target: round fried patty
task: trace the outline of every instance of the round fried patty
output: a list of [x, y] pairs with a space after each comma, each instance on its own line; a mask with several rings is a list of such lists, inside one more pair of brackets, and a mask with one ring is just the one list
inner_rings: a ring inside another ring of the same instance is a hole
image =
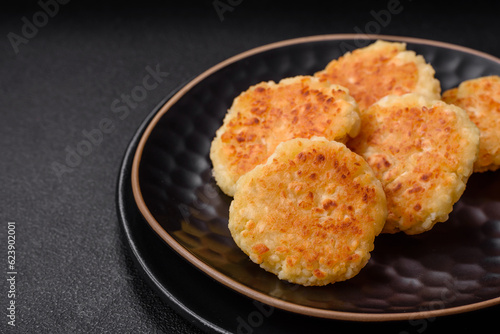
[[480, 131], [480, 139], [479, 154], [474, 167], [474, 172], [494, 171], [500, 168], [500, 76], [488, 76], [462, 82], [458, 88], [451, 89], [443, 93], [443, 100], [448, 103], [456, 105], [466, 110], [471, 120], [476, 124]]
[[283, 79], [279, 83], [269, 82], [263, 82], [249, 88], [235, 99], [212, 143], [210, 155], [213, 165], [214, 176], [221, 189], [229, 196], [233, 196], [236, 182], [240, 176], [251, 170], [257, 165], [266, 161], [279, 143], [295, 138], [310, 138], [314, 136], [320, 136], [332, 140], [345, 142], [348, 136], [354, 136], [358, 134], [360, 124], [357, 104], [344, 87], [322, 83], [316, 78], [309, 76], [298, 76], [298, 77]]
[[434, 78], [435, 71], [430, 64], [427, 64], [422, 56], [417, 54], [413, 51], [407, 51], [405, 43], [389, 42], [380, 40], [366, 47], [358, 49], [330, 62], [324, 70], [315, 74], [320, 80], [341, 85], [349, 89], [350, 93], [358, 103], [360, 109], [365, 109], [383, 97], [390, 95], [402, 95], [413, 92], [436, 99], [440, 99], [440, 82]]
[[417, 234], [431, 229], [435, 223], [447, 220], [454, 204], [462, 194], [478, 153], [479, 137], [479, 130], [470, 120], [463, 109], [438, 100], [432, 100], [416, 94], [409, 94], [401, 96], [387, 96], [360, 113], [362, 122], [360, 134], [347, 144], [351, 149], [365, 158], [381, 182], [387, 195], [388, 217], [383, 232], [394, 233], [402, 230], [408, 234]]
[[381, 185], [368, 165], [361, 157], [348, 149], [344, 144], [320, 138], [307, 139], [295, 139], [281, 143], [266, 163], [258, 166], [239, 179], [234, 199], [230, 207], [229, 228], [236, 243], [252, 260], [266, 270], [275, 274], [281, 279], [304, 285], [323, 285], [348, 279], [356, 275], [366, 264], [374, 247], [374, 239], [380, 232], [384, 224], [387, 212], [386, 199]]

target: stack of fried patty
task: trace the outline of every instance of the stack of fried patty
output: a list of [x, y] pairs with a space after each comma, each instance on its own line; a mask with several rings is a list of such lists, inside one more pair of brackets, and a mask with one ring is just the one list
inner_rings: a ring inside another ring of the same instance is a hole
[[230, 207], [229, 228], [236, 243], [255, 263], [284, 280], [303, 285], [324, 285], [348, 279], [356, 275], [368, 262], [377, 235], [381, 232], [415, 234], [430, 230], [438, 222], [444, 222], [465, 189], [467, 181], [473, 171], [493, 170], [500, 167], [500, 122], [500, 81], [498, 77], [482, 78], [464, 83], [440, 97], [440, 83], [434, 76], [435, 71], [420, 55], [407, 50], [404, 43], [378, 41], [368, 47], [356, 50], [330, 62], [324, 69], [313, 76], [286, 78], [277, 83], [271, 81], [255, 84], [235, 99], [213, 141], [210, 154], [215, 180], [224, 193], [234, 197]]

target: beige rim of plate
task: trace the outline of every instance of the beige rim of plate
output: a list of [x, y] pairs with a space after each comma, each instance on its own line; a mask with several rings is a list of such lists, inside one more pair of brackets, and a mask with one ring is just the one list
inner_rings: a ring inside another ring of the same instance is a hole
[[381, 39], [409, 43], [414, 43], [446, 48], [471, 54], [493, 61], [500, 64], [500, 59], [486, 53], [460, 46], [448, 43], [416, 38], [380, 35], [338, 34], [322, 35], [298, 38], [277, 42], [254, 48], [227, 59], [210, 68], [192, 80], [176, 93], [157, 113], [151, 121], [144, 132], [139, 143], [133, 159], [131, 180], [134, 199], [141, 213], [152, 228], [171, 248], [196, 267], [211, 277], [228, 287], [246, 296], [280, 309], [311, 316], [340, 320], [359, 321], [396, 321], [428, 318], [468, 312], [500, 304], [500, 297], [476, 303], [455, 307], [417, 312], [397, 313], [357, 313], [313, 308], [278, 299], [257, 291], [219, 272], [194, 255], [185, 248], [163, 228], [150, 212], [143, 198], [139, 182], [139, 167], [143, 151], [147, 140], [161, 117], [184, 95], [202, 80], [223, 68], [237, 61], [262, 52], [281, 47], [298, 44], [321, 41]]

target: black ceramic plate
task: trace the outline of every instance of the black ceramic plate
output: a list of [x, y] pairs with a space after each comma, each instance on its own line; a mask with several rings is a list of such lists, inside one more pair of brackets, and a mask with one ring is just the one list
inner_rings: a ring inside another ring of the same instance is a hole
[[377, 238], [371, 260], [358, 276], [348, 281], [323, 287], [304, 287], [286, 283], [261, 269], [247, 258], [234, 243], [227, 228], [228, 208], [231, 199], [220, 192], [211, 176], [210, 143], [232, 101], [240, 92], [261, 81], [274, 80], [301, 74], [311, 74], [323, 68], [332, 59], [337, 58], [350, 49], [367, 45], [377, 38], [407, 42], [407, 48], [424, 56], [434, 67], [443, 90], [456, 86], [464, 80], [486, 75], [500, 74], [500, 60], [482, 53], [452, 45], [418, 39], [377, 36], [363, 41], [354, 35], [336, 35], [305, 38], [277, 43], [252, 50], [234, 57], [210, 69], [193, 80], [171, 98], [148, 120], [136, 150], [131, 172], [132, 191], [139, 210], [154, 231], [176, 252], [196, 267], [229, 288], [270, 306], [310, 316], [346, 320], [376, 321], [412, 319], [470, 311], [500, 303], [500, 183], [500, 173], [485, 173], [472, 176], [463, 197], [456, 205], [448, 222], [438, 225], [431, 231], [418, 236], [382, 235]]
[[[474, 312], [446, 317], [422, 319], [410, 319], [406, 321], [382, 322], [349, 322], [305, 316], [269, 307], [246, 297], [224, 286], [201, 272], [171, 249], [149, 226], [136, 206], [131, 187], [131, 169], [134, 154], [143, 131], [164, 103], [161, 103], [149, 116], [140, 127], [127, 148], [120, 170], [117, 187], [117, 213], [126, 241], [138, 269], [145, 279], [164, 301], [190, 322], [207, 332], [214, 333], [250, 333], [283, 334], [317, 332], [329, 332], [334, 328], [336, 333], [365, 333], [369, 332], [398, 333], [460, 333], [469, 332], [480, 323], [485, 328], [490, 328], [496, 331], [496, 318], [500, 311], [500, 305]], [[183, 325], [178, 323], [178, 329], [172, 328], [171, 332], [183, 331]], [[439, 309], [442, 305], [437, 301], [430, 308]]]
[[[475, 312], [453, 316], [405, 321], [368, 323], [364, 322], [348, 322], [304, 316], [269, 307], [233, 291], [202, 273], [172, 250], [149, 226], [136, 206], [131, 187], [131, 167], [135, 151], [142, 134], [152, 118], [169, 98], [167, 98], [147, 117], [130, 142], [121, 165], [117, 187], [117, 212], [124, 235], [138, 270], [164, 301], [190, 322], [207, 332], [216, 333], [252, 333], [283, 334], [317, 332], [327, 332], [334, 328], [336, 333], [364, 333], [370, 331], [377, 332], [381, 330], [385, 333], [427, 333], [453, 333], [466, 332], [480, 323], [486, 328], [496, 329], [496, 317], [500, 311], [500, 305]], [[182, 324], [178, 324], [177, 330], [173, 328], [169, 331], [175, 332], [184, 330]], [[432, 307], [441, 307], [437, 304]]]

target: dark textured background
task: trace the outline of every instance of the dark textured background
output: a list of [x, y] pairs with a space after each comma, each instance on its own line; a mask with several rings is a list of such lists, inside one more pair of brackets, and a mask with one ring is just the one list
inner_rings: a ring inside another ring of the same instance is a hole
[[[291, 38], [321, 34], [366, 32], [366, 24], [375, 20], [370, 12], [386, 9], [388, 1], [357, 3], [339, 8], [314, 1], [291, 3], [283, 2], [243, 1], [225, 14], [222, 22], [211, 2], [166, 2], [154, 5], [144, 1], [132, 5], [120, 3], [73, 1], [59, 7], [59, 11], [25, 44], [20, 44], [17, 55], [7, 37], [12, 32], [22, 36], [23, 16], [30, 20], [41, 8], [37, 1], [5, 6], [0, 11], [0, 144], [2, 155], [0, 166], [0, 254], [1, 272], [6, 273], [7, 221], [16, 221], [17, 314], [16, 329], [6, 327], [7, 286], [5, 278], [0, 286], [0, 329], [23, 333], [198, 333], [197, 329], [165, 305], [144, 281], [135, 267], [119, 225], [115, 208], [115, 192], [118, 169], [128, 142], [143, 119], [171, 91], [189, 79], [230, 56], [264, 44]], [[436, 2], [399, 0], [403, 10], [376, 33], [426, 38], [467, 46], [500, 57], [500, 7], [498, 3], [456, 1], [447, 6], [436, 7]], [[120, 120], [113, 112], [112, 103], [141, 84], [149, 65], [169, 74]], [[113, 119], [113, 131], [103, 135], [102, 141], [90, 148], [88, 155], [73, 164], [72, 171], [58, 176], [53, 167], [54, 163], [65, 164], [67, 148], [74, 149], [85, 138], [83, 132], [98, 128], [103, 119]], [[495, 324], [497, 308], [478, 312], [477, 322]], [[437, 318], [424, 332], [429, 333], [438, 328], [441, 320]], [[338, 329], [349, 331], [349, 324], [339, 323]], [[473, 317], [469, 328], [478, 328]]]

